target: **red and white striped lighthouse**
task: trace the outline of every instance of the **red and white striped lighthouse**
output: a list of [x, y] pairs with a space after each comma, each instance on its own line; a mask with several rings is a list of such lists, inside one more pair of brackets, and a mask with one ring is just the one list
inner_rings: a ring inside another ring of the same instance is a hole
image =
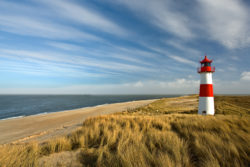
[[215, 72], [215, 67], [213, 67], [211, 66], [212, 60], [209, 60], [206, 55], [205, 58], [201, 61], [200, 62], [201, 66], [202, 67], [198, 68], [198, 73], [200, 73], [200, 86], [199, 101], [199, 105], [198, 114], [207, 115], [214, 115], [214, 103], [213, 90], [212, 73]]

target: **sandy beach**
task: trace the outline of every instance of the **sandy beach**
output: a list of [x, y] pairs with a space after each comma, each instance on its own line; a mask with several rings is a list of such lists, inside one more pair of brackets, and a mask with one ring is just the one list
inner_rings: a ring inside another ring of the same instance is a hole
[[86, 118], [93, 116], [115, 113], [116, 112], [120, 112], [130, 108], [135, 108], [146, 105], [156, 100], [139, 100], [141, 101], [136, 101], [110, 104], [93, 107], [82, 108], [80, 109], [70, 110], [40, 115], [29, 116], [25, 117], [6, 120], [0, 120], [0, 144], [15, 143], [21, 142], [25, 142], [33, 140], [40, 142], [44, 141], [50, 138], [68, 134], [80, 126]]

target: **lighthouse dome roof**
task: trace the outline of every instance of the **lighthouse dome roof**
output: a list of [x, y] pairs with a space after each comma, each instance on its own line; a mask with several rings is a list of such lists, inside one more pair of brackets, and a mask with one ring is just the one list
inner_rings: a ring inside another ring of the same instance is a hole
[[201, 61], [199, 62], [202, 63], [211, 63], [212, 61], [213, 60], [209, 60], [206, 55], [205, 58]]

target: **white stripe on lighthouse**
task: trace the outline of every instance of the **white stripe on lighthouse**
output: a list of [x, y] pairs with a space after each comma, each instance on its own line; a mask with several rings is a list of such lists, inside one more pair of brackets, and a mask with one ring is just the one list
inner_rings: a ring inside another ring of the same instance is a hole
[[214, 115], [214, 97], [199, 97], [199, 109], [198, 114], [207, 115]]
[[204, 73], [200, 73], [200, 84], [213, 84], [212, 81], [212, 73], [210, 72], [202, 72]]

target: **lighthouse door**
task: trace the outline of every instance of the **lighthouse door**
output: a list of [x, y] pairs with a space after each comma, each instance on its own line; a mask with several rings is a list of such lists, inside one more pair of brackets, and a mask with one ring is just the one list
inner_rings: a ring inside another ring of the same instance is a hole
[[206, 110], [202, 111], [202, 115], [206, 115], [206, 111], [204, 111]]

